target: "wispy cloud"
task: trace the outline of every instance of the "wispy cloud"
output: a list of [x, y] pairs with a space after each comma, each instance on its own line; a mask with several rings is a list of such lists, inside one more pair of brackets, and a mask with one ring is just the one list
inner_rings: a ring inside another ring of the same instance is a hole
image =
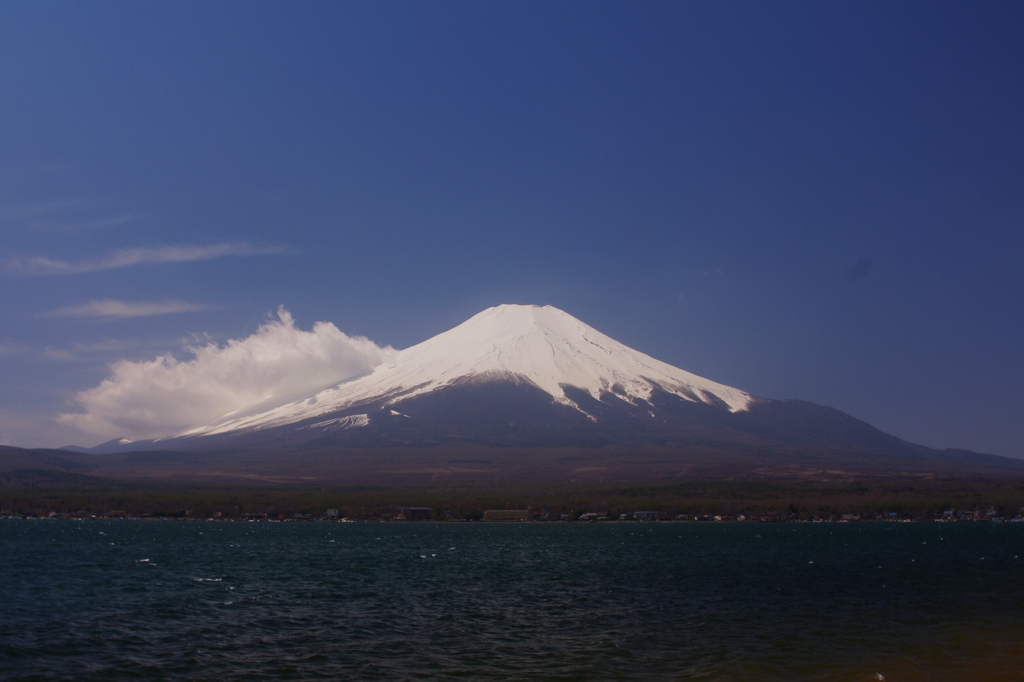
[[42, 216], [48, 216], [58, 213], [63, 213], [70, 210], [79, 210], [83, 208], [92, 208], [95, 203], [87, 203], [80, 199], [64, 197], [43, 202], [38, 202], [14, 206], [9, 205], [0, 207], [0, 220], [22, 220], [38, 218]]
[[130, 341], [126, 341], [119, 339], [108, 339], [108, 340], [90, 343], [75, 343], [73, 346], [76, 352], [89, 353], [95, 353], [118, 352], [139, 346], [138, 342]]
[[51, 348], [46, 348], [41, 353], [42, 357], [47, 360], [62, 362], [70, 362], [80, 359], [75, 353], [65, 349]]
[[153, 301], [124, 301], [112, 299], [90, 300], [80, 305], [64, 307], [42, 314], [41, 317], [94, 317], [125, 318], [154, 316], [212, 310], [216, 308], [209, 305], [175, 300]]
[[15, 409], [0, 407], [0, 445], [15, 445], [19, 447], [56, 447], [65, 445], [77, 439], [83, 438], [83, 434], [79, 431], [61, 427], [59, 424], [55, 424], [52, 415], [48, 415], [45, 410], [35, 409], [31, 406], [19, 406]]
[[[96, 355], [103, 356], [148, 347], [148, 345], [134, 341], [128, 341], [112, 339], [93, 343], [74, 343], [66, 347], [59, 347], [47, 346], [40, 351], [38, 348], [26, 346], [22, 354], [46, 361], [70, 362], [83, 360]], [[166, 344], [157, 344], [158, 347], [166, 347]]]
[[35, 221], [31, 226], [36, 229], [59, 230], [64, 231], [87, 230], [115, 227], [139, 221], [139, 216], [128, 213], [124, 213], [91, 219]]
[[63, 197], [47, 201], [18, 204], [0, 204], [0, 225], [6, 228], [20, 228], [36, 230], [69, 232], [116, 227], [139, 221], [140, 217], [133, 213], [122, 211], [112, 211], [106, 202], [75, 197]]
[[[151, 346], [136, 341], [127, 341], [119, 339], [111, 339], [90, 343], [74, 342], [65, 347], [46, 346], [41, 348], [37, 345], [9, 339], [0, 340], [0, 358], [19, 358], [29, 362], [38, 360], [51, 361], [69, 361], [78, 360], [87, 355], [121, 353], [128, 350], [145, 349]], [[155, 348], [165, 348], [168, 342], [163, 342], [151, 345]]]
[[78, 261], [68, 261], [36, 256], [12, 256], [0, 262], [0, 271], [9, 276], [27, 276], [70, 275], [107, 270], [144, 264], [174, 263], [199, 261], [231, 256], [253, 256], [282, 253], [288, 250], [286, 246], [256, 246], [242, 241], [207, 245], [171, 245], [147, 248], [128, 248], [116, 250], [102, 258]]

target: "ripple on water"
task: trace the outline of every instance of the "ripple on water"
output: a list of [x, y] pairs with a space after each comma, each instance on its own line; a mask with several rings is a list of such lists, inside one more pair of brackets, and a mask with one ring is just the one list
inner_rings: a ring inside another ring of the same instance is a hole
[[19, 560], [0, 563], [0, 679], [120, 679], [157, 678], [243, 680], [338, 679], [650, 680], [874, 680], [1000, 680], [1024, 678], [1024, 590], [1019, 579], [1024, 532], [1020, 525], [869, 524], [836, 526], [742, 524], [688, 525], [462, 524], [206, 524], [199, 535], [194, 524], [94, 523], [1, 521], [0, 551]]

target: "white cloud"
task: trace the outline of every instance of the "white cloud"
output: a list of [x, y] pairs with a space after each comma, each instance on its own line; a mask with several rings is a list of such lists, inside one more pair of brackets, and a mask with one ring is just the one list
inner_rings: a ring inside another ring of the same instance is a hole
[[104, 438], [123, 436], [136, 439], [165, 437], [191, 427], [207, 424], [228, 413], [273, 407], [304, 396], [319, 389], [367, 373], [395, 353], [390, 347], [380, 347], [364, 337], [348, 337], [329, 322], [317, 322], [309, 332], [296, 328], [291, 316], [282, 306], [274, 318], [248, 337], [221, 345], [213, 343], [186, 348], [193, 358], [181, 362], [169, 353], [140, 363], [122, 359], [111, 366], [111, 375], [97, 387], [77, 393], [76, 400], [85, 412], [59, 415], [58, 422]]
[[145, 264], [200, 261], [229, 256], [253, 256], [286, 252], [287, 247], [281, 246], [258, 247], [247, 243], [221, 243], [208, 245], [173, 245], [150, 248], [130, 248], [115, 250], [103, 258], [73, 262], [37, 256], [15, 256], [5, 259], [0, 266], [0, 271], [13, 276], [71, 275]]
[[152, 316], [210, 310], [214, 308], [207, 305], [173, 300], [142, 302], [123, 301], [112, 299], [90, 300], [84, 304], [60, 308], [41, 315], [45, 317], [115, 317], [120, 318]]

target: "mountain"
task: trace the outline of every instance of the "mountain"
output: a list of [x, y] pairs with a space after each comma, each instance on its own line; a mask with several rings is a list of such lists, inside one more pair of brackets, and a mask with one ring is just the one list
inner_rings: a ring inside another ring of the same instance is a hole
[[877, 469], [902, 459], [1017, 467], [1020, 461], [962, 451], [940, 451], [902, 441], [840, 411], [802, 401], [765, 399], [695, 375], [627, 347], [568, 314], [550, 306], [502, 305], [483, 311], [457, 327], [398, 353], [369, 373], [302, 399], [252, 414], [229, 413], [213, 423], [190, 429], [171, 438], [147, 442], [110, 441], [92, 451], [113, 453], [149, 450], [219, 452], [323, 452], [337, 458], [337, 453], [382, 448], [392, 453], [411, 448], [548, 448], [628, 448], [662, 452], [673, 461], [699, 453], [706, 458], [748, 456], [782, 465], [797, 459], [827, 468], [828, 462], [871, 461]]
[[[525, 399], [537, 399], [595, 422], [597, 418], [586, 411], [573, 396], [584, 394], [597, 402], [610, 395], [633, 406], [648, 405], [655, 390], [692, 402], [715, 406], [732, 412], [747, 409], [752, 398], [745, 392], [704, 379], [635, 351], [553, 307], [503, 305], [483, 311], [457, 327], [396, 354], [393, 360], [375, 368], [370, 374], [320, 392], [308, 398], [251, 416], [226, 415], [220, 422], [189, 430], [180, 436], [189, 437], [245, 432], [299, 424], [303, 427], [331, 431], [366, 427], [380, 419], [380, 412], [394, 413], [398, 406], [422, 403], [427, 396], [457, 389], [503, 386], [503, 391], [520, 391]], [[347, 414], [351, 407], [371, 407], [375, 413]], [[333, 416], [329, 423], [309, 423], [312, 418]]]
[[126, 438], [123, 437], [110, 440], [93, 447], [89, 448], [73, 445], [62, 446], [59, 450], [80, 453], [103, 453], [128, 452], [136, 450], [140, 447], [146, 450], [153, 441], [145, 441], [137, 442]]

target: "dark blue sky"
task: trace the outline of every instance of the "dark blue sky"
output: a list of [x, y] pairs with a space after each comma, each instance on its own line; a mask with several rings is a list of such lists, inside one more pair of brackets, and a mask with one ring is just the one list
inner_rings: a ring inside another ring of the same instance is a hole
[[508, 302], [556, 305], [628, 345], [703, 376], [767, 397], [805, 399], [839, 408], [909, 441], [1024, 457], [1024, 60], [1024, 6], [1019, 3], [855, 2], [540, 3], [516, 2], [270, 3], [2, 3], [0, 11], [0, 441], [21, 445], [93, 444], [113, 434], [81, 434], [55, 416], [80, 410], [75, 393], [98, 386], [115, 360], [147, 361], [167, 352], [187, 361], [182, 341], [243, 339], [282, 304], [303, 330], [324, 319], [345, 332], [402, 348], [445, 330], [487, 306]]

